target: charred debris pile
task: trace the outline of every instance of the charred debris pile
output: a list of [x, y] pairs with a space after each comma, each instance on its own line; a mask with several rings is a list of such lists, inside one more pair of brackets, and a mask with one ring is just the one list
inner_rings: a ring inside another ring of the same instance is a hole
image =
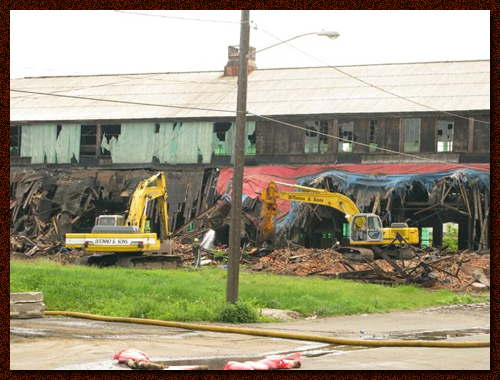
[[[460, 170], [447, 173], [416, 175], [373, 177], [335, 171], [300, 179], [299, 184], [343, 193], [354, 199], [361, 211], [379, 213], [385, 222], [407, 222], [413, 226], [440, 226], [447, 222], [459, 223], [462, 233], [458, 253], [450, 254], [439, 248], [416, 249], [413, 259], [404, 261], [381, 257], [373, 262], [363, 263], [351, 261], [328, 246], [291, 249], [299, 231], [309, 237], [328, 228], [341, 232], [343, 216], [325, 207], [294, 203], [288, 213], [279, 222], [278, 235], [283, 248], [273, 250], [260, 250], [255, 247], [261, 202], [256, 198], [247, 197], [243, 203], [244, 221], [242, 232], [244, 244], [242, 262], [252, 270], [288, 275], [333, 277], [373, 283], [395, 284], [414, 283], [423, 286], [443, 286], [457, 290], [479, 284], [489, 287], [489, 238], [490, 198], [489, 175], [469, 170]], [[11, 170], [10, 189], [11, 230], [10, 243], [11, 256], [15, 254], [25, 257], [50, 256], [71, 262], [77, 252], [69, 252], [63, 245], [66, 232], [86, 232], [92, 228], [96, 216], [103, 214], [123, 214], [127, 209], [129, 198], [138, 183], [156, 170], [95, 170], [87, 169], [75, 170]], [[193, 265], [192, 244], [193, 237], [203, 238], [207, 231], [214, 230], [214, 249], [203, 253], [206, 264], [222, 264], [227, 250], [229, 224], [230, 196], [216, 194], [217, 171], [210, 169], [167, 171], [169, 215], [169, 228], [176, 244], [175, 253], [184, 258], [185, 265]], [[438, 247], [443, 246], [439, 234], [434, 241]], [[147, 216], [154, 222], [159, 218], [153, 213]], [[314, 239], [309, 239], [307, 246], [314, 246]]]
[[445, 288], [457, 291], [476, 289], [485, 289], [490, 287], [490, 257], [487, 251], [479, 253], [467, 251], [448, 253], [435, 249], [417, 250], [416, 255], [410, 260], [393, 260], [387, 256], [370, 262], [355, 262], [348, 259], [333, 249], [310, 249], [294, 247], [277, 250], [264, 257], [249, 259], [249, 270], [268, 273], [303, 276], [317, 276], [328, 278], [347, 279], [367, 283], [372, 283], [388, 285], [413, 284], [421, 287], [438, 288]]
[[[37, 171], [31, 170], [11, 171], [10, 182], [10, 234], [11, 252], [20, 252], [29, 257], [66, 251], [63, 245], [66, 232], [89, 232], [95, 224], [95, 218], [100, 215], [125, 214], [129, 205], [130, 195], [134, 193], [137, 184], [153, 174], [156, 170], [93, 170], [89, 169], [73, 170], [46, 169]], [[175, 226], [183, 225], [215, 202], [215, 182], [218, 176], [215, 170], [202, 170], [167, 171], [167, 185], [169, 210], [169, 230], [173, 231]], [[155, 207], [148, 207], [147, 216], [151, 223], [152, 232], [160, 222]]]

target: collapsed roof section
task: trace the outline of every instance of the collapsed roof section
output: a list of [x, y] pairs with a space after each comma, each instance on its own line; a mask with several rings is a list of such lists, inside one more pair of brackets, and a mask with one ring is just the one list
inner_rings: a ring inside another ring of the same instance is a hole
[[[328, 191], [341, 193], [353, 199], [361, 212], [373, 212], [379, 214], [387, 225], [393, 222], [406, 222], [415, 227], [433, 227], [434, 242], [441, 245], [443, 224], [449, 222], [457, 223], [460, 227], [459, 240], [462, 248], [484, 249], [489, 248], [489, 227], [490, 179], [489, 164], [481, 164], [464, 166], [449, 164], [394, 164], [392, 165], [357, 165], [311, 166], [296, 168], [276, 166], [245, 168], [243, 192], [245, 197], [258, 198], [271, 180], [311, 187], [327, 189]], [[299, 230], [310, 236], [319, 233], [330, 233], [341, 239], [345, 216], [335, 210], [325, 207], [278, 200], [278, 215], [281, 219], [278, 228], [281, 233], [286, 232], [289, 237], [293, 235], [293, 230]], [[232, 169], [221, 170], [217, 187], [219, 193], [229, 193], [232, 176]], [[288, 192], [283, 185], [277, 185]]]

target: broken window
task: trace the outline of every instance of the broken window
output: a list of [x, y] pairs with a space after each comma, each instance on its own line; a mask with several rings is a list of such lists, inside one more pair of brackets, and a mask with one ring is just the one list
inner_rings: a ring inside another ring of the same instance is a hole
[[404, 120], [404, 152], [420, 152], [420, 118], [409, 118]]
[[96, 156], [97, 131], [97, 125], [81, 125], [80, 153], [80, 157]]
[[245, 153], [247, 155], [255, 155], [256, 153], [256, 136], [255, 129], [252, 134], [248, 134], [247, 136], [248, 144], [246, 144], [247, 146]]
[[21, 126], [11, 126], [10, 129], [10, 155], [13, 156], [19, 156], [20, 154], [21, 140]]
[[112, 154], [111, 153], [107, 148], [103, 147], [102, 143], [105, 142], [107, 147], [108, 146], [109, 146], [112, 139], [115, 138], [115, 140], [117, 140], [121, 133], [121, 125], [102, 125], [101, 128], [101, 154], [104, 156], [109, 156]]
[[375, 152], [378, 145], [376, 142], [376, 139], [377, 125], [378, 124], [377, 120], [370, 120], [369, 133], [369, 143], [370, 147], [369, 148], [369, 152]]
[[454, 126], [453, 122], [442, 120], [438, 120], [437, 152], [451, 152], [453, 147], [453, 136]]
[[354, 130], [354, 125], [353, 121], [348, 123], [343, 123], [339, 125], [339, 141], [338, 152], [352, 152], [353, 145], [352, 141], [355, 141]]
[[230, 149], [228, 145], [232, 141], [226, 141], [227, 133], [232, 126], [232, 122], [216, 122], [213, 129], [214, 135], [214, 140], [215, 144], [214, 155], [227, 155]]
[[305, 125], [306, 125], [305, 137], [304, 152], [307, 153], [326, 153], [328, 150], [328, 121], [324, 120], [318, 121], [306, 121]]

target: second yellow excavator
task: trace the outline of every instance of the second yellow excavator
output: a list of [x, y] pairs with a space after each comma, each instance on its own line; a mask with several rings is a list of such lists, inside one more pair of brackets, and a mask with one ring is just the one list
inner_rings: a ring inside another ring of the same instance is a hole
[[[355, 203], [348, 197], [339, 193], [333, 193], [326, 190], [297, 185], [292, 185], [271, 180], [266, 190], [261, 193], [262, 208], [260, 218], [260, 227], [258, 241], [270, 245], [274, 244], [276, 236], [277, 199], [328, 206], [343, 212], [350, 226], [349, 247], [342, 247], [337, 249], [348, 257], [358, 260], [370, 261], [374, 259], [373, 246], [387, 246], [403, 242], [412, 245], [419, 244], [419, 233], [418, 228], [411, 228], [405, 223], [395, 223], [385, 229], [378, 215], [371, 213], [361, 213]], [[290, 186], [299, 191], [279, 191], [277, 185]], [[405, 258], [411, 257], [411, 251], [406, 251]]]

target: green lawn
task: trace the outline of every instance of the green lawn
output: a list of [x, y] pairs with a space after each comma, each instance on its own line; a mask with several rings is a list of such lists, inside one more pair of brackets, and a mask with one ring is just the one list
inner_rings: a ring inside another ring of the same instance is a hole
[[44, 300], [48, 310], [81, 312], [110, 316], [134, 317], [186, 322], [207, 321], [245, 322], [267, 321], [254, 312], [259, 308], [271, 308], [297, 311], [305, 315], [314, 313], [320, 316], [343, 315], [380, 312], [489, 300], [489, 293], [478, 299], [465, 295], [458, 295], [445, 290], [432, 291], [411, 286], [390, 287], [337, 280], [325, 280], [317, 278], [304, 278], [240, 272], [239, 299], [237, 305], [225, 305], [226, 273], [222, 268], [208, 267], [196, 270], [187, 269], [167, 270], [139, 270], [116, 268], [103, 269], [80, 266], [64, 266], [54, 262], [44, 260], [35, 262], [10, 261], [10, 292], [25, 292], [38, 291], [43, 292]]

